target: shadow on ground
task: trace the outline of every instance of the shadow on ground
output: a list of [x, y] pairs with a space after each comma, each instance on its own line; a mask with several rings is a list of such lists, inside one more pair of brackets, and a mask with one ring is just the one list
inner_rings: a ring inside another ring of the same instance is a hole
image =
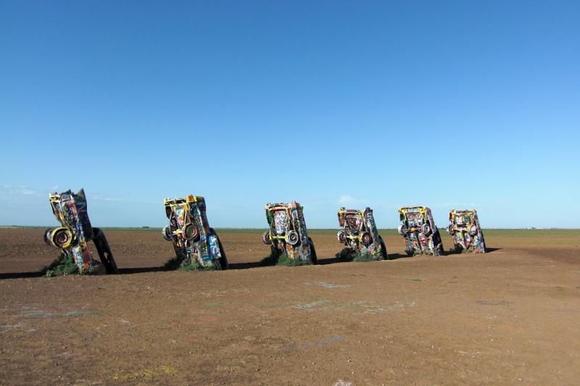
[[150, 267], [128, 268], [121, 268], [118, 270], [118, 274], [123, 275], [124, 275], [153, 272], [158, 272], [171, 271], [171, 269], [169, 269], [163, 266], [158, 266], [154, 267]]
[[256, 261], [258, 262], [240, 263], [229, 263], [229, 265], [228, 269], [235, 270], [249, 269], [263, 267], [269, 266], [271, 265], [265, 263], [262, 261]]
[[[446, 251], [444, 255], [446, 256], [457, 255], [470, 255], [473, 253], [467, 253], [452, 251]], [[493, 252], [501, 250], [501, 248], [486, 248], [486, 253], [493, 253]]]
[[38, 271], [34, 272], [24, 272], [4, 273], [0, 273], [0, 280], [7, 279], [14, 279], [27, 278], [40, 277], [44, 276], [44, 272]]
[[[173, 271], [173, 269], [169, 269], [164, 266], [156, 266], [152, 267], [124, 268], [120, 268], [118, 274], [121, 275], [125, 275], [154, 272], [162, 272]], [[9, 279], [16, 279], [42, 277], [44, 276], [44, 271], [35, 271], [33, 272], [24, 272], [0, 273], [0, 280]], [[271, 266], [273, 266], [262, 261], [243, 263], [230, 263], [228, 269], [233, 270], [240, 270]], [[317, 264], [318, 265], [328, 265], [338, 263], [350, 262], [350, 260], [341, 259], [336, 257], [319, 258]], [[388, 255], [388, 260], [394, 260], [409, 257], [405, 254], [395, 253]], [[500, 248], [487, 248], [487, 253], [492, 253], [502, 249]], [[448, 252], [444, 255], [461, 255], [461, 252]]]

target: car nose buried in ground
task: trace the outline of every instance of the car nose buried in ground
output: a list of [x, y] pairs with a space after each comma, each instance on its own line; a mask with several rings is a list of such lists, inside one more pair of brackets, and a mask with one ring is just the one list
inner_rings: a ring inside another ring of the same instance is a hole
[[404, 237], [406, 245], [406, 253], [410, 256], [422, 254], [429, 254], [437, 256], [443, 255], [444, 251], [440, 233], [434, 222], [431, 211], [428, 207], [420, 206], [414, 207], [404, 207], [399, 209], [400, 223], [398, 230], [399, 234]]
[[346, 247], [336, 256], [351, 260], [380, 260], [387, 259], [387, 249], [383, 239], [378, 232], [374, 218], [372, 209], [367, 207], [363, 210], [351, 209], [347, 209], [343, 207], [338, 210], [338, 221], [341, 228], [337, 234], [337, 240]]
[[[48, 229], [44, 233], [44, 242], [62, 250], [61, 256], [51, 266], [47, 267], [47, 275], [51, 275], [77, 273], [84, 274], [117, 273], [117, 267], [105, 235], [100, 228], [92, 227], [88, 216], [85, 192], [82, 188], [78, 193], [74, 194], [71, 190], [61, 193], [50, 193], [49, 200], [53, 213], [62, 226]], [[94, 243], [101, 261], [100, 263], [93, 259], [92, 253], [88, 243], [91, 239]]]
[[453, 240], [454, 245], [453, 250], [457, 253], [463, 252], [486, 253], [486, 247], [482, 229], [481, 229], [476, 209], [468, 210], [458, 210], [452, 209], [449, 214], [449, 221], [450, 223], [447, 229]]
[[222, 244], [216, 231], [210, 227], [207, 217], [205, 199], [200, 196], [189, 195], [185, 198], [165, 199], [164, 203], [166, 215], [169, 221], [169, 225], [163, 228], [162, 233], [165, 240], [172, 241], [176, 256], [167, 263], [167, 268], [196, 269], [228, 269], [228, 261]]
[[268, 222], [269, 228], [262, 236], [263, 243], [271, 246], [270, 262], [274, 264], [301, 265], [302, 264], [316, 264], [317, 260], [316, 252], [312, 240], [308, 235], [303, 212], [303, 207], [298, 203], [293, 201], [289, 203], [269, 203], [265, 205], [266, 217]]

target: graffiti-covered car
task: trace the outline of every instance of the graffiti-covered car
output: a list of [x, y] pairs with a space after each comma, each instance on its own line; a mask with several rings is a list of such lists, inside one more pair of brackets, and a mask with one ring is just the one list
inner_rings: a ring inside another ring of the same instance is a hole
[[453, 240], [454, 246], [453, 248], [455, 252], [465, 252], [484, 253], [487, 251], [483, 234], [479, 221], [478, 215], [476, 209], [468, 210], [458, 210], [452, 209], [449, 214], [449, 221], [450, 223], [447, 229]]
[[399, 234], [404, 237], [406, 245], [406, 253], [410, 256], [422, 254], [431, 254], [436, 256], [443, 255], [444, 251], [440, 233], [433, 219], [431, 211], [428, 207], [419, 206], [413, 207], [404, 207], [399, 209], [400, 221], [398, 229]]
[[[112, 253], [104, 233], [100, 228], [92, 227], [88, 214], [86, 196], [83, 188], [78, 193], [74, 193], [70, 190], [62, 193], [49, 193], [49, 200], [52, 211], [61, 226], [54, 228], [47, 229], [44, 234], [44, 242], [61, 250], [61, 256], [46, 273], [57, 271], [53, 268], [64, 265], [69, 261], [73, 263], [73, 271], [66, 273], [94, 274], [105, 273], [117, 273], [117, 267]], [[88, 242], [93, 241], [101, 262], [95, 260]]]
[[209, 226], [206, 211], [205, 197], [189, 195], [184, 198], [166, 198], [164, 202], [165, 212], [170, 224], [163, 228], [162, 233], [164, 239], [173, 243], [176, 256], [171, 267], [178, 268], [226, 269], [228, 265], [227, 258], [221, 242], [215, 230]]
[[359, 256], [369, 256], [373, 259], [378, 260], [382, 260], [387, 258], [387, 249], [383, 239], [380, 235], [377, 229], [372, 209], [367, 207], [363, 210], [353, 209], [347, 209], [343, 207], [338, 210], [338, 220], [340, 229], [337, 234], [337, 240], [345, 246], [345, 250], [341, 254], [351, 255], [355, 254]]
[[304, 217], [303, 208], [299, 203], [293, 201], [289, 203], [269, 203], [265, 205], [266, 216], [269, 228], [262, 236], [263, 243], [271, 246], [271, 256], [274, 263], [277, 263], [280, 257], [285, 256], [292, 262], [296, 264], [315, 264], [317, 260], [316, 252], [312, 240], [308, 235]]

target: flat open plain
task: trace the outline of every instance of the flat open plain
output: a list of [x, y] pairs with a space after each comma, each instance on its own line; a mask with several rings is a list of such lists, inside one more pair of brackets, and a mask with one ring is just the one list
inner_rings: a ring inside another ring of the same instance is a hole
[[153, 384], [322, 385], [349, 384], [438, 385], [471, 384], [572, 385], [580, 383], [580, 231], [486, 231], [486, 241], [493, 251], [485, 255], [457, 255], [403, 258], [403, 239], [391, 231], [383, 232], [390, 254], [397, 258], [392, 261], [357, 263], [336, 262], [332, 257], [340, 248], [332, 231], [311, 231], [321, 265], [305, 267], [261, 267], [256, 263], [268, 254], [268, 248], [260, 243], [260, 231], [223, 230], [219, 232], [233, 269], [220, 272], [163, 272], [158, 269], [172, 254], [171, 244], [161, 239], [160, 232], [149, 230], [105, 230], [122, 274], [96, 277], [71, 276], [54, 278], [34, 277], [34, 273], [52, 261], [58, 251], [42, 243], [43, 229], [0, 229], [0, 384]]

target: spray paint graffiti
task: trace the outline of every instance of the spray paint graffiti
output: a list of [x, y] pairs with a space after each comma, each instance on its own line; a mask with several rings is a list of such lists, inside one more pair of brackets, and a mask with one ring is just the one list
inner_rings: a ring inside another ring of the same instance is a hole
[[444, 251], [440, 233], [434, 222], [431, 211], [428, 207], [420, 206], [415, 207], [404, 207], [399, 209], [400, 220], [400, 224], [397, 231], [404, 237], [406, 245], [406, 253], [410, 256], [421, 254], [431, 254], [437, 256], [443, 255]]
[[455, 252], [462, 252], [485, 253], [486, 249], [485, 241], [479, 221], [477, 212], [475, 209], [469, 210], [458, 210], [452, 209], [449, 214], [449, 219], [450, 223], [447, 229], [453, 240]]
[[162, 229], [162, 233], [165, 240], [172, 241], [179, 266], [185, 267], [193, 264], [202, 268], [221, 269], [227, 269], [228, 263], [226, 255], [219, 237], [214, 229], [210, 227], [207, 217], [205, 199], [200, 196], [189, 195], [185, 198], [164, 199], [165, 212], [170, 224]]
[[263, 243], [271, 246], [272, 251], [272, 255], [275, 259], [285, 253], [288, 258], [294, 261], [309, 264], [315, 264], [317, 260], [314, 244], [308, 235], [303, 212], [303, 207], [298, 203], [293, 201], [289, 203], [269, 203], [265, 206], [266, 216], [268, 222], [269, 228], [262, 236]]
[[[72, 258], [80, 274], [111, 273], [117, 273], [117, 267], [105, 235], [101, 229], [91, 226], [87, 210], [87, 203], [85, 193], [82, 188], [78, 193], [74, 194], [71, 190], [61, 193], [50, 193], [49, 200], [53, 213], [62, 226], [48, 229], [44, 233], [44, 241], [48, 244], [61, 249], [63, 258]], [[101, 262], [94, 260], [88, 242], [92, 240], [95, 245]]]
[[372, 209], [367, 207], [363, 210], [340, 208], [338, 212], [338, 221], [341, 228], [337, 234], [338, 241], [344, 245], [348, 252], [353, 252], [362, 256], [367, 255], [376, 260], [382, 260], [387, 258], [387, 249], [385, 244], [377, 229]]

